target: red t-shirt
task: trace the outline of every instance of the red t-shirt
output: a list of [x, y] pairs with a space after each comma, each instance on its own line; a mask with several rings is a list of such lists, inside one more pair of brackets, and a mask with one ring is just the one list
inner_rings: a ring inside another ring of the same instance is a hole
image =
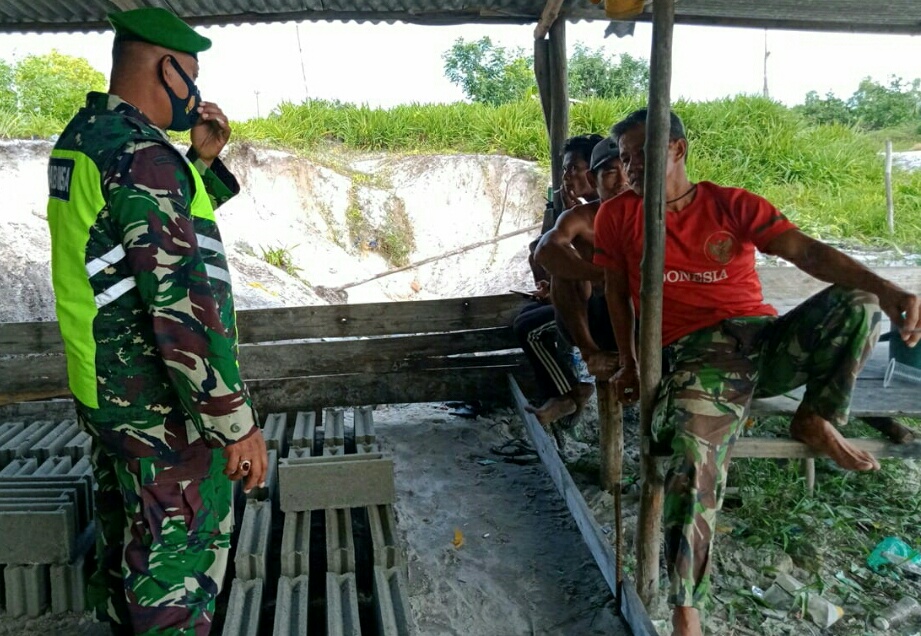
[[[763, 301], [761, 284], [755, 269], [755, 247], [762, 251], [772, 238], [797, 227], [765, 199], [742, 189], [721, 187], [709, 182], [699, 182], [694, 201], [680, 212], [666, 212], [665, 267], [663, 298], [662, 346], [673, 343], [681, 337], [729, 318], [747, 316], [777, 315], [776, 310]], [[634, 309], [639, 312], [644, 219], [642, 198], [630, 191], [602, 204], [595, 218], [595, 265], [627, 272]]]

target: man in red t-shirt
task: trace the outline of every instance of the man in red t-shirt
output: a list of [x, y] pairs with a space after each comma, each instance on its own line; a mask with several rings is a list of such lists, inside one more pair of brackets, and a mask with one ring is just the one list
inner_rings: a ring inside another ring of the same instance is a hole
[[[880, 277], [844, 254], [803, 234], [768, 201], [744, 190], [688, 181], [685, 168], [688, 145], [680, 119], [672, 113], [666, 177], [666, 236], [662, 328], [665, 370], [654, 411], [653, 434], [660, 440], [670, 439], [673, 454], [668, 466], [665, 485], [664, 528], [675, 636], [701, 635], [699, 611], [709, 591], [710, 554], [716, 514], [720, 510], [731, 450], [746, 418], [752, 398], [778, 395], [805, 384], [806, 393], [790, 424], [792, 437], [829, 456], [843, 468], [865, 471], [879, 469], [877, 459], [847, 442], [835, 427], [847, 421], [853, 383], [878, 339], [882, 308], [901, 329], [904, 341], [912, 347], [921, 339], [921, 298]], [[639, 308], [640, 268], [643, 246], [643, 198], [647, 112], [636, 111], [612, 128], [632, 190], [602, 205], [595, 219], [595, 264], [605, 268], [605, 291], [619, 352], [620, 369], [615, 375], [618, 396], [628, 404], [639, 396], [638, 366], [634, 338], [635, 310]], [[810, 275], [833, 284], [783, 317], [764, 302], [754, 259], [755, 249], [786, 259]]]

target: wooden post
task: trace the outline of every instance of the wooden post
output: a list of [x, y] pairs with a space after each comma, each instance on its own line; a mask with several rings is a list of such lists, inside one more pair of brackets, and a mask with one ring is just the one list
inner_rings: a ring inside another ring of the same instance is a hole
[[566, 47], [566, 24], [564, 18], [559, 18], [550, 26], [549, 39], [550, 101], [551, 105], [550, 130], [551, 173], [553, 192], [554, 208], [557, 215], [563, 210], [561, 191], [562, 179], [562, 151], [569, 130], [568, 111], [569, 104]]
[[889, 230], [890, 234], [894, 234], [894, 208], [892, 188], [892, 142], [887, 139], [885, 147], [885, 181], [887, 208], [887, 217]]
[[613, 381], [596, 382], [600, 430], [600, 482], [602, 489], [614, 495], [615, 509], [614, 513], [615, 543], [615, 579], [618, 584], [618, 592], [615, 604], [620, 607], [622, 601], [620, 592], [623, 579], [623, 529], [621, 505], [623, 462], [623, 408], [617, 398], [615, 386]]
[[551, 100], [549, 42], [546, 38], [536, 39], [534, 45], [534, 70], [536, 83], [541, 104], [544, 116], [545, 125], [549, 137], [551, 129]]
[[653, 406], [661, 376], [661, 325], [665, 235], [665, 177], [669, 135], [671, 60], [674, 19], [674, 0], [656, 0], [653, 5], [653, 34], [650, 67], [650, 82], [647, 126], [644, 209], [644, 254], [642, 263], [640, 344], [641, 498], [637, 532], [637, 584], [639, 597], [648, 606], [655, 600], [658, 588], [659, 560], [663, 498], [663, 479], [660, 469], [650, 451]]

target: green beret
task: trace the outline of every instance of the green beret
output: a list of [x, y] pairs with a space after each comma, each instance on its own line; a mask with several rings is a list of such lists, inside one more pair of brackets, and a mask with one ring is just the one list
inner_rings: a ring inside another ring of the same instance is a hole
[[108, 14], [108, 18], [115, 31], [117, 40], [129, 40], [146, 42], [172, 50], [192, 55], [197, 57], [197, 53], [210, 49], [211, 41], [207, 38], [200, 35], [181, 19], [169, 11], [158, 7], [149, 7]]

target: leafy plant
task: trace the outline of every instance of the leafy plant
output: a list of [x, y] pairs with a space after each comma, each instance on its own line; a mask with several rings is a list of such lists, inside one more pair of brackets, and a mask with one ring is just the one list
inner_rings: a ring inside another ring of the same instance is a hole
[[268, 249], [260, 246], [262, 254], [262, 259], [269, 264], [280, 269], [293, 276], [298, 276], [297, 272], [301, 271], [301, 268], [295, 265], [293, 258], [292, 251], [298, 247], [298, 244], [290, 247], [286, 246], [280, 246]]
[[104, 75], [93, 68], [86, 59], [68, 56], [53, 50], [45, 55], [31, 55], [24, 58], [15, 66], [15, 89], [19, 111], [24, 113], [53, 118], [64, 121], [70, 119], [85, 102], [86, 93], [90, 91], [104, 91], [106, 84]]

